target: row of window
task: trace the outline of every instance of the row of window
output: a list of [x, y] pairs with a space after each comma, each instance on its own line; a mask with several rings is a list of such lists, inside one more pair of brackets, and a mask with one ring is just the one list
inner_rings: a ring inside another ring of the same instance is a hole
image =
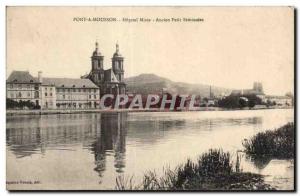
[[[66, 99], [70, 100], [71, 98], [71, 96], [69, 95], [65, 96], [67, 95], [62, 95], [61, 97], [62, 99]], [[93, 95], [92, 97], [92, 95], [88, 95], [88, 97], [86, 98], [91, 99], [97, 99], [97, 95]], [[78, 99], [85, 100], [85, 97], [80, 96], [82, 97], [78, 98]]]
[[[10, 93], [10, 98], [32, 98], [31, 92], [24, 93], [18, 92], [16, 93]], [[97, 95], [88, 95], [88, 99], [97, 99]], [[51, 97], [54, 95], [51, 93], [47, 93], [47, 91], [44, 95], [46, 96], [44, 97]], [[66, 99], [66, 97], [69, 99], [72, 97], [70, 95], [66, 96], [66, 95], [62, 95], [62, 99]], [[37, 90], [34, 94], [34, 98], [38, 98], [39, 96]], [[85, 100], [85, 97], [80, 97], [84, 99], [82, 100]]]
[[[92, 92], [97, 93], [98, 91], [98, 89], [84, 89], [76, 88], [78, 89], [74, 88], [59, 88], [58, 87], [57, 92]], [[18, 89], [30, 89], [35, 88], [33, 89], [38, 90], [38, 86], [27, 84], [9, 84], [7, 87], [11, 89], [17, 88]], [[55, 88], [51, 87], [44, 87], [45, 91], [48, 91], [49, 89], [50, 92]]]
[[[10, 95], [10, 98], [33, 98], [32, 95], [32, 93], [30, 92], [25, 93], [18, 92], [16, 93], [12, 93], [8, 94]], [[38, 92], [34, 92], [34, 98], [39, 98], [39, 96]]]
[[75, 89], [61, 88], [62, 89], [58, 88], [57, 91], [58, 92], [92, 92], [96, 93], [97, 91], [97, 89], [81, 89], [79, 88], [77, 89], [73, 88]]
[[58, 103], [56, 104], [57, 108], [80, 108], [78, 109], [83, 108], [97, 108], [97, 105], [99, 105], [95, 102], [90, 102], [86, 103], [77, 103], [79, 104], [73, 103]]
[[27, 84], [10, 84], [6, 86], [8, 87], [6, 88], [15, 89], [13, 88], [22, 89], [32, 89], [33, 88], [37, 90], [38, 88], [38, 86], [37, 85]]
[[53, 93], [52, 95], [52, 92], [49, 93], [45, 92], [45, 97], [50, 96], [48, 97], [52, 97]]
[[46, 88], [48, 87], [45, 87], [45, 91], [49, 91], [47, 90], [52, 91], [54, 89], [52, 87]]

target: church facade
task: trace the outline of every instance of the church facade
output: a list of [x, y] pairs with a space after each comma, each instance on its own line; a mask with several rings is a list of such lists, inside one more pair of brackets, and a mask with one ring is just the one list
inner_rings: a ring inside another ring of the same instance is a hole
[[124, 82], [124, 57], [120, 54], [119, 50], [119, 46], [117, 42], [116, 46], [116, 50], [111, 60], [112, 62], [112, 66], [110, 69], [104, 70], [104, 57], [100, 51], [98, 42], [96, 42], [95, 45], [95, 49], [91, 57], [91, 69], [90, 73], [82, 77], [84, 78], [88, 78], [89, 79], [100, 88], [100, 97], [101, 97], [106, 94], [111, 94], [116, 95], [121, 94], [125, 94], [126, 90], [126, 85]]

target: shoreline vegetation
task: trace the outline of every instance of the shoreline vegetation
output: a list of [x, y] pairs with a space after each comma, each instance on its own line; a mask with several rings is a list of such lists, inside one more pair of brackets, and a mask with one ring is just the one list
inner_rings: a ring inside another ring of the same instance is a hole
[[268, 130], [263, 132], [258, 133], [249, 139], [244, 139], [243, 145], [245, 149], [245, 153], [251, 157], [255, 159], [256, 158], [267, 158], [286, 159], [290, 159], [294, 158], [295, 144], [294, 130], [295, 131], [294, 123], [288, 123], [283, 126], [277, 129], [272, 130]]
[[[264, 182], [264, 175], [247, 172], [243, 172], [242, 169], [240, 158], [237, 154], [235, 159], [229, 152], [225, 152], [221, 149], [210, 149], [209, 151], [199, 156], [196, 161], [192, 161], [189, 159], [183, 164], [177, 167], [173, 170], [165, 168], [162, 176], [157, 175], [155, 171], [150, 171], [144, 174], [143, 178], [141, 183], [135, 185], [133, 177], [129, 178], [122, 176], [117, 176], [115, 190], [133, 190], [156, 191], [160, 191], [177, 190], [181, 191], [188, 190], [199, 190], [208, 191], [212, 190], [261, 191], [276, 190], [274, 187]], [[269, 156], [267, 157], [282, 159], [294, 159], [294, 123], [289, 123], [279, 128], [258, 133], [249, 139], [243, 141], [244, 151], [246, 154], [256, 158]]]
[[20, 109], [16, 110], [8, 109], [6, 111], [6, 115], [8, 116], [21, 115], [38, 115], [59, 114], [66, 114], [87, 113], [108, 113], [129, 112], [185, 112], [206, 111], [227, 111], [248, 110], [257, 110], [278, 109], [292, 109], [293, 107], [291, 106], [289, 107], [264, 107], [250, 108], [252, 109], [246, 108], [231, 108], [209, 107], [200, 107], [199, 109], [195, 110], [162, 110], [154, 108], [146, 109], [109, 109], [111, 110], [105, 109], [56, 109], [30, 110]]
[[154, 171], [150, 171], [144, 174], [141, 184], [134, 185], [133, 178], [127, 179], [123, 176], [116, 177], [116, 190], [133, 190], [156, 191], [181, 190], [181, 191], [188, 190], [201, 190], [205, 191], [216, 190], [276, 190], [264, 182], [263, 176], [259, 174], [255, 174], [248, 172], [242, 172], [239, 159], [238, 155], [235, 161], [228, 152], [224, 152], [220, 149], [210, 149], [208, 152], [203, 154], [194, 162], [189, 159], [183, 164], [173, 170], [167, 169], [164, 172], [162, 176], [158, 176]]

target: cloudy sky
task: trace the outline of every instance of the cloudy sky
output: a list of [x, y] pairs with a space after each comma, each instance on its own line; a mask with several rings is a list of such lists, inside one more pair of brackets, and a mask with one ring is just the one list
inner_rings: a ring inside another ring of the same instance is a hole
[[[115, 50], [115, 44], [118, 40], [121, 54], [125, 57], [125, 78], [143, 73], [152, 73], [176, 81], [192, 83], [200, 83], [232, 88], [251, 88], [254, 81], [262, 81], [266, 94], [283, 94], [289, 91], [293, 91], [294, 57], [293, 8], [284, 7], [261, 7], [243, 8], [233, 7], [229, 8], [215, 7], [198, 8], [186, 7], [161, 8], [121, 7], [114, 8], [106, 7], [8, 7], [7, 12], [7, 75], [13, 70], [28, 70], [35, 76], [40, 69], [46, 77], [70, 77], [75, 78], [89, 72], [91, 68], [90, 58], [95, 46], [95, 40], [98, 40], [101, 52], [105, 57], [105, 69], [111, 68], [111, 58]], [[184, 17], [203, 18], [205, 22], [171, 22], [129, 23], [120, 21], [116, 22], [75, 22], [73, 17], [116, 17], [119, 21], [123, 18], [132, 18], [141, 17], [154, 19], [159, 18], [180, 18]]]

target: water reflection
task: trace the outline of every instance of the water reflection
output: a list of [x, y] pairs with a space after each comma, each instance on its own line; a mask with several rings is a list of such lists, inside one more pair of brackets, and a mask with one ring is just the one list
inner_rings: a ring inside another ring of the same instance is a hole
[[126, 129], [126, 123], [127, 113], [119, 113], [117, 114], [103, 114], [101, 117], [101, 130], [99, 135], [97, 135], [96, 141], [91, 144], [90, 150], [94, 153], [95, 157], [95, 162], [96, 166], [94, 170], [98, 172], [100, 177], [105, 170], [106, 162], [106, 157], [110, 152], [114, 152], [115, 163], [114, 165], [118, 173], [122, 173], [125, 166], [125, 149], [126, 141], [125, 143]]
[[270, 162], [272, 159], [271, 157], [267, 156], [262, 156], [264, 157], [260, 156], [261, 157], [255, 156], [247, 155], [245, 156], [248, 161], [252, 162], [257, 169], [260, 170], [264, 169]]
[[[192, 118], [185, 113], [176, 113], [176, 119], [172, 116], [161, 114], [157, 116], [147, 113], [143, 113], [139, 114], [129, 114], [127, 126], [128, 134], [128, 138], [134, 141], [137, 146], [145, 146], [145, 143], [153, 145], [156, 143], [164, 142], [167, 138], [179, 133], [185, 132], [189, 135], [193, 135], [197, 136], [212, 132], [219, 132], [221, 133], [226, 130], [231, 129], [233, 130], [242, 128], [249, 128], [255, 130], [261, 130], [262, 126], [263, 120], [261, 116], [242, 117], [238, 118], [224, 117], [215, 118], [210, 117], [196, 116], [198, 114], [190, 114], [196, 115]], [[219, 136], [219, 140], [223, 140], [225, 139]], [[228, 135], [224, 135], [224, 137], [228, 137]]]
[[[47, 150], [55, 150], [59, 151], [64, 150], [73, 150], [78, 144], [83, 145], [83, 148], [88, 149], [94, 154], [96, 166], [94, 170], [99, 173], [101, 177], [104, 170], [105, 172], [106, 157], [113, 153], [115, 158], [114, 165], [117, 172], [123, 172], [123, 168], [125, 167], [126, 123], [127, 113], [115, 113], [113, 114], [88, 114], [60, 115], [38, 116], [30, 117], [26, 116], [18, 117], [15, 119], [8, 118], [7, 122], [12, 123], [17, 123], [12, 127], [7, 126], [6, 135], [6, 139], [9, 150], [15, 154], [16, 158], [21, 158], [35, 154], [45, 154]], [[26, 123], [26, 127], [22, 125]]]
[[[261, 131], [278, 127], [294, 119], [292, 110], [267, 110], [264, 111], [188, 112], [158, 113], [154, 112], [142, 113], [124, 113], [44, 115], [40, 116], [21, 116], [7, 117], [6, 131], [7, 151], [7, 178], [19, 180], [20, 176], [42, 180], [45, 184], [58, 183], [52, 186], [64, 188], [105, 189], [114, 188], [115, 182], [115, 177], [121, 173], [128, 176], [142, 177], [145, 172], [152, 170], [159, 172], [165, 166], [175, 167], [185, 162], [187, 158], [195, 159], [210, 148], [220, 148], [231, 153], [235, 153], [243, 148], [242, 141]], [[244, 156], [242, 162], [243, 171], [249, 172], [260, 173], [264, 175], [277, 176], [275, 181], [273, 177], [268, 180], [276, 182], [279, 188], [290, 188], [282, 186], [287, 184], [277, 179], [289, 177], [289, 185], [293, 185], [293, 169], [273, 171], [274, 167], [286, 167], [289, 163], [265, 159], [251, 159]], [[24, 171], [24, 167], [29, 168]], [[64, 174], [61, 176], [55, 174]]]

